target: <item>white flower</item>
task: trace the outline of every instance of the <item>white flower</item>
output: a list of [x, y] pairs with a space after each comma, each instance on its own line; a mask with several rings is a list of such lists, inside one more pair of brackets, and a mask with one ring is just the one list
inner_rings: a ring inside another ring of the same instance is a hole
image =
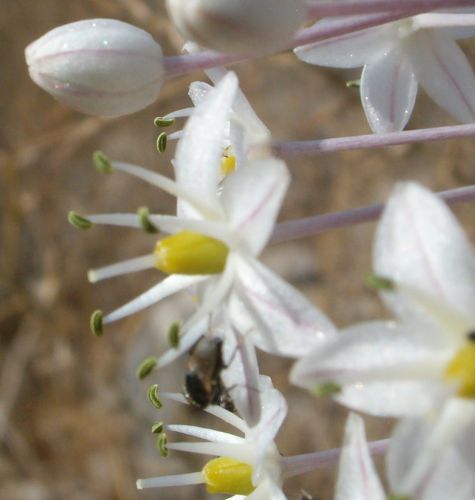
[[[345, 68], [363, 67], [361, 79], [361, 99], [366, 116], [373, 131], [380, 133], [402, 130], [408, 122], [415, 103], [418, 82], [436, 103], [461, 122], [475, 122], [475, 76], [466, 57], [453, 39], [474, 34], [473, 29], [438, 27], [439, 22], [458, 24], [467, 14], [434, 13], [436, 14], [423, 14], [380, 26], [300, 47], [294, 50], [298, 58], [311, 64]], [[322, 24], [333, 22], [331, 18], [318, 22]]]
[[[283, 397], [272, 385], [269, 377], [261, 377], [259, 389], [262, 393], [261, 402], [261, 420], [257, 426], [250, 427], [236, 415], [219, 407], [208, 407], [205, 411], [221, 419], [242, 433], [242, 437], [232, 434], [189, 425], [167, 425], [166, 430], [202, 439], [202, 442], [174, 442], [167, 444], [167, 449], [194, 453], [198, 453], [218, 457], [208, 462], [201, 472], [137, 480], [138, 489], [189, 485], [194, 484], [206, 484], [209, 493], [222, 493], [236, 495], [231, 498], [239, 499], [248, 497], [257, 500], [286, 500], [282, 490], [284, 463], [273, 441], [287, 413], [287, 406]], [[182, 395], [168, 394], [164, 396], [179, 402], [186, 403]]]
[[[178, 144], [175, 161], [176, 182], [138, 167], [120, 163], [112, 163], [111, 167], [139, 177], [177, 196], [177, 216], [149, 215], [147, 221], [162, 231], [173, 235], [158, 241], [154, 254], [90, 272], [90, 280], [95, 281], [125, 273], [156, 267], [171, 275], [145, 293], [103, 318], [103, 323], [111, 323], [143, 309], [176, 292], [197, 284], [199, 305], [195, 313], [183, 324], [179, 347], [170, 350], [159, 359], [158, 367], [163, 366], [189, 350], [206, 329], [210, 315], [218, 317], [225, 327], [224, 334], [231, 344], [243, 345], [243, 338], [267, 351], [285, 356], [296, 357], [303, 354], [335, 331], [331, 322], [306, 299], [283, 280], [257, 261], [257, 257], [268, 241], [289, 182], [289, 176], [285, 163], [272, 157], [247, 161], [221, 182], [220, 166], [223, 154], [223, 143], [230, 112], [237, 89], [237, 77], [229, 72], [196, 109], [186, 126]], [[142, 224], [136, 214], [105, 214], [87, 217], [91, 223], [120, 225], [141, 228]]]
[[351, 327], [294, 365], [291, 377], [296, 384], [312, 389], [330, 384], [338, 391], [335, 398], [347, 406], [379, 416], [402, 416], [421, 415], [434, 420], [434, 429], [426, 451], [419, 456], [418, 474], [424, 474], [434, 457], [450, 443], [457, 443], [458, 448], [475, 467], [472, 436], [475, 429], [475, 312], [475, 254], [463, 231], [445, 204], [436, 196], [417, 184], [410, 183], [398, 186], [390, 199], [378, 227], [374, 250], [374, 268], [377, 275], [382, 276], [380, 284], [388, 289], [383, 295], [387, 304], [392, 310], [399, 322], [370, 322]]
[[161, 48], [148, 33], [132, 25], [110, 19], [94, 19], [71, 23], [52, 30], [27, 47], [25, 53], [30, 75], [34, 82], [63, 103], [79, 111], [95, 115], [118, 116], [141, 110], [156, 100], [164, 78], [164, 72]]
[[[223, 149], [227, 151], [232, 161], [229, 165], [237, 168], [248, 160], [270, 155], [271, 134], [268, 128], [260, 119], [239, 87], [235, 94], [228, 120], [225, 126]], [[214, 87], [206, 82], [196, 81], [190, 85], [189, 95], [195, 107], [201, 104], [208, 94]], [[215, 87], [228, 73], [224, 68], [217, 67], [204, 71]], [[185, 108], [166, 115], [163, 119], [172, 119], [191, 116], [195, 108]], [[184, 45], [184, 51], [193, 54], [199, 53], [200, 49], [196, 44], [189, 42]], [[183, 134], [181, 130], [168, 135], [168, 140], [180, 139]]]
[[217, 0], [167, 0], [166, 5], [172, 19], [176, 26], [184, 37], [206, 47], [225, 52], [253, 52], [276, 51], [286, 46], [305, 19], [306, 13], [305, 2], [301, 0], [233, 0], [221, 1]]
[[346, 426], [343, 450], [341, 455], [335, 496], [335, 500], [408, 500], [472, 500], [475, 486], [473, 474], [453, 447], [447, 448], [433, 464], [427, 474], [416, 482], [410, 480], [417, 458], [427, 444], [427, 438], [430, 433], [430, 425], [420, 419], [405, 420], [400, 424], [391, 440], [386, 460], [386, 474], [388, 479], [391, 495], [387, 497], [375, 470], [366, 440], [363, 420], [355, 414], [350, 414]]

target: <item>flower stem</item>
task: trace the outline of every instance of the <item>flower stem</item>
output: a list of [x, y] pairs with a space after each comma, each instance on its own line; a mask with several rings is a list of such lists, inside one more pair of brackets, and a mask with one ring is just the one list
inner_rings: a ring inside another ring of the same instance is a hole
[[[313, 236], [328, 230], [374, 221], [378, 219], [384, 209], [385, 204], [375, 204], [369, 206], [357, 208], [345, 211], [336, 212], [299, 219], [278, 224], [276, 227], [270, 240], [270, 244], [274, 244], [306, 237]], [[447, 204], [451, 205], [475, 200], [475, 185], [470, 185], [437, 193]]]
[[[312, 471], [318, 469], [334, 467], [338, 463], [342, 448], [338, 448], [322, 452], [317, 452], [283, 458], [285, 474], [286, 478]], [[375, 441], [368, 443], [369, 448], [371, 455], [377, 455], [386, 453], [389, 445], [389, 439], [385, 439], [383, 440]]]
[[359, 0], [338, 2], [313, 0], [308, 4], [308, 13], [309, 17], [315, 17], [336, 16], [366, 14], [370, 13], [404, 11], [415, 9], [431, 10], [446, 7], [446, 8], [475, 6], [474, 0], [400, 0], [396, 1], [392, 0]]
[[286, 157], [301, 155], [309, 155], [330, 153], [351, 150], [398, 145], [421, 142], [426, 142], [459, 138], [467, 138], [475, 136], [475, 124], [437, 127], [407, 131], [394, 132], [382, 134], [372, 134], [346, 137], [304, 141], [283, 142], [275, 141], [272, 146], [274, 152], [277, 156]]
[[[312, 43], [376, 26], [407, 17], [408, 13], [399, 11], [358, 17], [351, 17], [329, 21], [324, 26], [316, 25], [299, 31], [286, 49], [292, 49], [301, 45]], [[170, 78], [196, 71], [208, 69], [213, 67], [233, 64], [270, 55], [266, 53], [257, 52], [236, 54], [227, 54], [208, 50], [199, 53], [165, 57], [164, 62], [166, 78]], [[423, 8], [409, 13], [424, 12]]]

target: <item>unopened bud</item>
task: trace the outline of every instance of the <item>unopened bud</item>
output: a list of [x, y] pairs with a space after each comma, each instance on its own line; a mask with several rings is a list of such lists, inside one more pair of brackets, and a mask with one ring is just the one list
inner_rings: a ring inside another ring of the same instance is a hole
[[112, 19], [95, 19], [81, 21], [61, 26], [49, 32], [26, 48], [25, 53], [30, 75], [34, 82], [61, 102], [79, 111], [89, 114], [107, 116], [119, 116], [139, 111], [152, 103], [157, 97], [164, 78], [163, 58], [160, 46], [148, 33], [132, 25]]
[[177, 28], [185, 38], [208, 48], [225, 52], [262, 52], [279, 50], [286, 47], [307, 16], [304, 0], [167, 0], [166, 4], [170, 15]]

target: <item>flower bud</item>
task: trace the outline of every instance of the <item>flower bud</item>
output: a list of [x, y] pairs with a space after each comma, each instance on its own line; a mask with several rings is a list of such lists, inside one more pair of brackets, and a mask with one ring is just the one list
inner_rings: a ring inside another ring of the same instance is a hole
[[273, 51], [285, 48], [299, 27], [304, 22], [306, 15], [305, 4], [303, 0], [166, 0], [166, 5], [174, 23], [183, 36], [203, 46], [216, 50], [226, 52], [260, 52]]
[[34, 82], [60, 101], [76, 110], [94, 115], [117, 116], [135, 112], [151, 104], [157, 97], [164, 78], [163, 58], [161, 48], [148, 33], [127, 23], [109, 19], [94, 19], [81, 21], [61, 26], [49, 32], [26, 48], [25, 53], [30, 75]]

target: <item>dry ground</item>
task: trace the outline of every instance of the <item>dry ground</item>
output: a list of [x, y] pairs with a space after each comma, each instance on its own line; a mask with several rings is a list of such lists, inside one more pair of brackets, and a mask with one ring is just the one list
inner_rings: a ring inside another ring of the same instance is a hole
[[[170, 173], [168, 157], [159, 157], [154, 149], [153, 117], [188, 105], [186, 90], [194, 75], [167, 83], [156, 105], [133, 116], [111, 121], [85, 117], [59, 105], [29, 81], [23, 57], [24, 46], [53, 27], [83, 18], [116, 17], [148, 29], [163, 45], [165, 53], [176, 54], [181, 42], [169, 25], [161, 2], [138, 0], [80, 0], [72, 3], [59, 0], [0, 0], [0, 498], [7, 500], [93, 500], [148, 498], [204, 498], [199, 488], [138, 494], [134, 485], [137, 477], [197, 470], [202, 458], [173, 454], [165, 460], [158, 456], [148, 426], [157, 418], [174, 423], [201, 420], [201, 416], [170, 404], [159, 415], [146, 404], [145, 384], [134, 380], [136, 362], [163, 349], [162, 335], [170, 322], [186, 310], [186, 298], [175, 299], [111, 327], [102, 339], [93, 338], [88, 329], [89, 312], [98, 307], [111, 310], [157, 280], [153, 273], [126, 277], [92, 287], [86, 280], [86, 269], [147, 252], [153, 242], [137, 232], [99, 228], [84, 234], [75, 230], [65, 220], [70, 208], [83, 213], [132, 210], [146, 204], [159, 213], [173, 210], [173, 201], [145, 185], [120, 175], [100, 177], [91, 166], [91, 153], [100, 148], [114, 158], [128, 160]], [[289, 161], [294, 180], [281, 215], [281, 220], [353, 207], [384, 200], [396, 180], [416, 179], [437, 190], [473, 183], [475, 167], [471, 140], [349, 153]], [[344, 82], [355, 75], [306, 66], [287, 53], [236, 67], [242, 86], [257, 110], [277, 138], [301, 139], [367, 133], [367, 129], [356, 92], [345, 88]], [[322, 307], [339, 326], [385, 314], [374, 294], [364, 288], [363, 278], [369, 269], [373, 224], [330, 232], [305, 241], [271, 248], [264, 259]], [[289, 417], [278, 439], [283, 454], [299, 453], [338, 446], [346, 412], [327, 401], [318, 401], [287, 384], [289, 361], [264, 356], [263, 370], [288, 397]], [[307, 475], [288, 485], [288, 497], [297, 499], [301, 486], [320, 499], [331, 499], [333, 472]], [[452, 123], [421, 93], [410, 128]], [[178, 365], [153, 377], [164, 389], [179, 390], [184, 371]], [[456, 208], [468, 231], [473, 234], [474, 204]], [[371, 420], [370, 437], [385, 437], [389, 423]]]

